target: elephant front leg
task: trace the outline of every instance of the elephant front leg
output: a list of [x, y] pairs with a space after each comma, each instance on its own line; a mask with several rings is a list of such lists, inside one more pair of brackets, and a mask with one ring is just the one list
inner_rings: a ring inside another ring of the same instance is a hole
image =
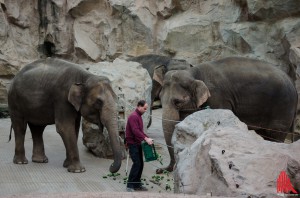
[[[166, 143], [170, 157], [170, 162], [168, 166], [166, 167], [157, 169], [156, 172], [158, 174], [160, 174], [166, 171], [171, 172], [174, 170], [174, 166], [176, 161], [175, 160], [174, 151], [174, 147], [172, 143], [171, 142], [172, 136], [174, 129], [173, 123], [166, 123], [166, 120], [164, 124], [163, 122], [164, 134], [164, 135]], [[172, 130], [167, 130], [167, 129], [171, 129]]]
[[77, 173], [85, 172], [86, 170], [84, 166], [80, 163], [79, 156], [77, 158], [76, 155], [78, 155], [78, 149], [73, 148], [74, 151], [70, 152], [67, 151], [66, 156], [67, 154], [67, 156], [63, 164], [63, 167], [67, 168], [68, 172]]
[[31, 131], [33, 142], [33, 150], [32, 161], [38, 163], [48, 163], [48, 158], [45, 154], [43, 138], [43, 134], [45, 127], [46, 126], [36, 126], [32, 124], [28, 123], [29, 127]]
[[63, 164], [63, 166], [67, 168], [69, 172], [78, 173], [85, 172], [86, 170], [84, 166], [80, 163], [78, 147], [77, 146], [78, 131], [74, 128], [78, 128], [74, 126], [75, 121], [73, 121], [73, 126], [72, 124], [62, 123], [56, 122], [56, 124], [57, 130], [60, 135], [61, 136], [65, 146], [66, 150], [66, 159]]
[[173, 133], [175, 128], [175, 125], [179, 119], [179, 113], [176, 109], [168, 107], [166, 107], [163, 108], [162, 119], [163, 117], [162, 125], [164, 133], [165, 140], [168, 148], [168, 150], [170, 157], [170, 162], [168, 166], [163, 168], [157, 169], [155, 173], [160, 174], [164, 172], [165, 171], [172, 172], [174, 169], [175, 162], [174, 151], [174, 146], [171, 142]]
[[13, 115], [11, 115], [11, 119], [14, 132], [15, 136], [15, 154], [13, 159], [13, 163], [18, 164], [28, 164], [28, 161], [25, 155], [24, 140], [25, 142], [26, 127], [27, 125], [23, 119], [18, 119]]
[[173, 145], [171, 143], [171, 139], [170, 141], [166, 139], [167, 147], [168, 145], [168, 150], [170, 157], [170, 162], [168, 166], [163, 168], [156, 169], [156, 174], [161, 174], [165, 172], [165, 171], [170, 172], [172, 172], [174, 170], [175, 162], [174, 152]]

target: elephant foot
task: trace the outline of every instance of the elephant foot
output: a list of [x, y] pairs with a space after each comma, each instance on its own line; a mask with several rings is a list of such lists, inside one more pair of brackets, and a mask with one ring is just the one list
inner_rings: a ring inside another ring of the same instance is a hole
[[173, 172], [174, 167], [173, 169], [174, 166], [171, 166], [169, 165], [168, 167], [156, 169], [156, 174], [161, 174], [167, 172]]
[[14, 156], [13, 163], [18, 164], [28, 164], [28, 161], [26, 157], [24, 156], [20, 157], [16, 156]]
[[86, 171], [85, 167], [81, 165], [81, 163], [80, 162], [74, 163], [73, 161], [73, 163], [70, 161], [66, 159], [64, 162], [63, 166], [66, 168], [67, 168], [68, 172], [77, 173], [81, 173]]
[[48, 159], [47, 156], [43, 155], [45, 156], [32, 156], [32, 162], [39, 163], [48, 163]]
[[85, 167], [83, 166], [79, 163], [80, 164], [70, 165], [69, 165], [67, 170], [69, 171], [67, 172], [77, 173], [81, 173], [86, 171]]

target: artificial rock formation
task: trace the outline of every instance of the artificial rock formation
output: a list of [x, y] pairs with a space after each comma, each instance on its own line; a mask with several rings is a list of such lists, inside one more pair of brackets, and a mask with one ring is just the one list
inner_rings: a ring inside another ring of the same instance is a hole
[[299, 192], [300, 178], [300, 140], [291, 144], [278, 143], [266, 141], [253, 131], [249, 131], [246, 125], [239, 120], [230, 110], [213, 110], [209, 109], [200, 111], [190, 115], [183, 121], [176, 125], [172, 141], [174, 145], [177, 164], [174, 174], [175, 186], [175, 192], [202, 195], [207, 195], [233, 197], [272, 197], [277, 196], [277, 178], [281, 171], [285, 171], [289, 177], [291, 182], [295, 189]]
[[[151, 99], [151, 92], [152, 84], [151, 79], [146, 69], [143, 68], [139, 63], [133, 62], [128, 62], [117, 58], [114, 62], [101, 62], [93, 64], [87, 64], [86, 67], [90, 72], [96, 75], [108, 77], [111, 82], [112, 87], [118, 98], [118, 102], [119, 118], [118, 122], [119, 126], [121, 147], [123, 148], [123, 154], [125, 157], [125, 150], [123, 142], [125, 127], [127, 119], [130, 113], [135, 110], [137, 102], [141, 99], [145, 99], [150, 105]], [[82, 125], [83, 137], [83, 144], [94, 154], [99, 157], [110, 158], [113, 154], [109, 139], [108, 134], [106, 129], [104, 129], [102, 134], [97, 125], [90, 123], [83, 119]], [[150, 119], [150, 109], [143, 115], [144, 128], [146, 132], [146, 127]]]
[[[299, 40], [300, 30], [300, 0], [275, 1], [255, 0], [168, 0], [129, 0], [125, 1], [115, 0], [75, 0], [71, 1], [61, 0], [0, 0], [0, 41], [1, 45], [0, 56], [0, 72], [4, 69], [12, 70], [13, 74], [23, 65], [41, 57], [52, 56], [61, 57], [77, 63], [111, 61], [118, 57], [134, 56], [151, 53], [167, 55], [179, 59], [184, 59], [193, 64], [233, 55], [246, 56], [262, 59], [275, 64], [295, 79], [296, 75], [295, 70], [299, 63], [299, 54], [300, 44]], [[6, 86], [9, 86], [10, 74], [2, 73], [0, 79], [5, 81]], [[0, 93], [5, 97], [6, 93]], [[6, 104], [6, 100], [2, 102]]]

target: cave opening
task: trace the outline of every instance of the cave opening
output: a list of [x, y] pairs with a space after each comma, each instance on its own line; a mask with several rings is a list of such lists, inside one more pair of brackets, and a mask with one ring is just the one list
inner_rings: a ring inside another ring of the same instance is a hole
[[43, 51], [44, 55], [46, 55], [48, 57], [52, 57], [54, 54], [55, 50], [55, 46], [52, 42], [46, 41], [45, 41], [43, 45]]

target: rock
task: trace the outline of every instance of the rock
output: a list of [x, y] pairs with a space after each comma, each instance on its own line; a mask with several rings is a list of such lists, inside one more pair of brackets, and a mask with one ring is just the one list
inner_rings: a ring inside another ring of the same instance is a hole
[[0, 80], [0, 104], [7, 104], [7, 97], [5, 97], [7, 94], [7, 89], [3, 81]]
[[299, 13], [300, 9], [300, 2], [296, 0], [276, 1], [271, 1], [251, 0], [247, 0], [248, 9], [249, 15], [251, 15], [254, 20], [276, 20], [291, 16], [296, 15]]
[[[112, 83], [112, 87], [114, 91], [117, 95], [119, 99], [118, 107], [119, 111], [119, 125], [120, 135], [122, 139], [120, 139], [121, 145], [123, 149], [123, 156], [125, 156], [125, 149], [123, 143], [124, 134], [127, 118], [131, 112], [135, 110], [137, 102], [142, 99], [146, 100], [149, 105], [151, 102], [151, 94], [152, 82], [150, 77], [146, 69], [142, 68], [141, 64], [134, 62], [128, 62], [117, 58], [114, 62], [101, 62], [93, 64], [87, 64], [86, 67], [90, 72], [96, 75], [108, 77]], [[83, 137], [83, 144], [93, 153], [97, 156], [101, 157], [108, 158], [112, 157], [112, 150], [109, 144], [109, 139], [108, 134], [106, 128], [102, 134], [97, 126], [83, 119], [82, 125]], [[150, 108], [143, 116], [144, 128], [146, 132], [146, 127], [150, 119]]]
[[286, 170], [288, 177], [289, 175], [290, 180], [293, 185], [294, 189], [298, 192], [299, 195], [300, 189], [300, 165], [296, 160], [290, 159], [289, 160], [287, 164], [287, 172]]
[[[63, 58], [76, 63], [86, 63], [104, 61], [112, 61], [118, 58], [123, 58], [148, 54], [166, 55], [172, 58], [183, 59], [194, 65], [205, 61], [209, 61], [234, 55], [255, 58], [271, 62], [287, 73], [295, 82], [297, 69], [294, 56], [299, 45], [300, 25], [300, 4], [299, 0], [274, 1], [258, 0], [221, 0], [217, 1], [183, 0], [148, 0], [142, 1], [129, 0], [125, 1], [117, 0], [101, 0], [97, 1], [83, 0], [66, 1], [62, 0], [15, 0], [13, 1], [2, 1], [0, 9], [0, 60], [7, 62], [12, 71], [17, 64], [19, 70], [24, 65], [42, 57], [50, 56]], [[300, 87], [296, 81], [298, 93], [300, 93]], [[0, 80], [5, 79], [1, 75]]]
[[[82, 140], [84, 145], [95, 155], [98, 157], [105, 158], [109, 158], [113, 159], [113, 154], [111, 146], [109, 144], [109, 139], [108, 134], [106, 129], [102, 132], [100, 131], [98, 126], [83, 119], [82, 122], [82, 126], [83, 136]], [[122, 150], [124, 149], [124, 145], [122, 143], [121, 145]], [[124, 151], [122, 153], [124, 156]]]
[[8, 118], [9, 116], [9, 114], [8, 105], [0, 105], [0, 118]]
[[[294, 66], [294, 68], [296, 71], [296, 78], [295, 85], [297, 90], [298, 96], [298, 104], [300, 104], [300, 96], [299, 98], [300, 92], [300, 77], [299, 79], [300, 73], [300, 43], [293, 43], [293, 47], [291, 47], [289, 57], [290, 62], [293, 63], [290, 65]], [[298, 105], [298, 112], [296, 120], [295, 128], [295, 132], [296, 130], [298, 136], [297, 139], [299, 139], [300, 135], [300, 114], [299, 116], [300, 109], [300, 105]]]
[[14, 77], [16, 73], [17, 73], [20, 68], [14, 65], [15, 64], [17, 63], [12, 64], [5, 60], [3, 56], [1, 58], [1, 54], [0, 56], [0, 78], [7, 79]]
[[[257, 0], [221, 0], [217, 1], [197, 0], [149, 0], [141, 1], [129, 0], [125, 1], [117, 0], [101, 0], [97, 1], [83, 0], [66, 1], [62, 0], [21, 0], [7, 1], [1, 0], [0, 13], [0, 82], [0, 106], [7, 107], [7, 93], [5, 88], [9, 87], [9, 82], [22, 66], [42, 57], [52, 56], [63, 58], [75, 63], [93, 63], [101, 61], [111, 61], [117, 58], [135, 56], [152, 53], [186, 60], [193, 65], [233, 55], [251, 57], [271, 62], [287, 73], [295, 82], [299, 94], [300, 92], [299, 70], [300, 0], [275, 1]], [[132, 82], [125, 78], [115, 83], [126, 83], [126, 92], [124, 92], [125, 100], [134, 92], [132, 87], [139, 86], [142, 79]], [[300, 118], [296, 125], [300, 130]], [[134, 104], [137, 102], [133, 99], [129, 103]]]
[[295, 188], [299, 188], [300, 153], [298, 152], [300, 148], [300, 140], [291, 144], [277, 143], [266, 141], [253, 131], [249, 131], [246, 125], [239, 120], [230, 110], [216, 110], [208, 109], [193, 113], [176, 126], [172, 140], [174, 146], [177, 164], [174, 172], [175, 188], [175, 193], [182, 193], [202, 195], [210, 193], [214, 196], [239, 197], [273, 197], [277, 196], [277, 178], [281, 171], [285, 171], [290, 178], [292, 184]]
[[297, 66], [297, 73], [300, 74], [300, 43], [297, 43], [299, 44], [295, 46], [295, 44], [293, 48], [292, 46], [290, 50], [289, 58], [292, 64], [295, 64], [293, 65]]

